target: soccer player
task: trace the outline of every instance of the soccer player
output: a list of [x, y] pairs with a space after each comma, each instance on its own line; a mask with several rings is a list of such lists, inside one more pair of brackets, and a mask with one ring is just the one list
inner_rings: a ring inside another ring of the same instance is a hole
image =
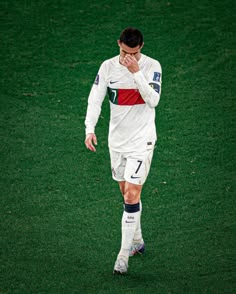
[[162, 74], [161, 66], [159, 62], [141, 53], [144, 43], [142, 34], [137, 28], [128, 27], [122, 31], [118, 41], [119, 51], [119, 55], [105, 61], [101, 65], [89, 95], [86, 118], [85, 120], [86, 134], [85, 144], [88, 149], [94, 152], [96, 151], [97, 139], [95, 133], [95, 128], [100, 114], [103, 101], [107, 94], [110, 104], [110, 117], [108, 141], [111, 163], [111, 167], [113, 179], [117, 181], [124, 199], [124, 209], [121, 224], [121, 230], [122, 234], [121, 243], [121, 247], [116, 260], [113, 273], [116, 274], [127, 274], [129, 258], [135, 254], [144, 252], [145, 246], [142, 234], [140, 221], [142, 208], [141, 203], [141, 191], [149, 172], [155, 144], [157, 139], [155, 123], [155, 108], [158, 104], [160, 99]]

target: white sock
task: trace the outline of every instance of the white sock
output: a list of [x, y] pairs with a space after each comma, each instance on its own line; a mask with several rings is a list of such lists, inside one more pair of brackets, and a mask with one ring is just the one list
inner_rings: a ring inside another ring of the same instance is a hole
[[129, 250], [132, 244], [135, 231], [140, 218], [140, 207], [139, 203], [135, 204], [125, 204], [125, 209], [123, 213], [122, 220], [122, 234], [121, 247], [120, 251], [118, 255], [121, 256], [121, 255], [125, 257], [128, 261], [129, 255]]
[[134, 234], [133, 241], [135, 243], [143, 243], [142, 233], [141, 226], [141, 221], [142, 207], [142, 203], [140, 199], [140, 214], [139, 223], [138, 221], [137, 226]]

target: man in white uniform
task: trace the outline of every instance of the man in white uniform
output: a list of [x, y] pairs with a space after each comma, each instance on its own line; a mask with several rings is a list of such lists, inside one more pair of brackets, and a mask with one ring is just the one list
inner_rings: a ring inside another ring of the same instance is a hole
[[144, 44], [142, 32], [135, 28], [130, 27], [122, 31], [118, 44], [120, 50], [120, 54], [103, 62], [99, 70], [90, 93], [88, 100], [87, 114], [85, 119], [86, 131], [86, 135], [85, 144], [88, 149], [94, 152], [96, 151], [97, 139], [95, 133], [95, 128], [100, 114], [103, 101], [106, 95], [110, 98], [110, 113], [109, 136], [108, 141], [110, 153], [112, 174], [114, 180], [118, 181], [121, 192], [124, 198], [124, 212], [123, 212], [121, 228], [122, 234], [121, 247], [116, 260], [113, 273], [118, 274], [127, 274], [129, 257], [137, 253], [143, 253], [145, 248], [140, 224], [141, 212], [141, 200], [140, 198], [143, 185], [147, 177], [150, 167], [154, 148], [157, 137], [155, 123], [155, 108], [159, 102], [161, 91], [161, 83], [162, 73], [161, 66], [159, 62], [141, 53], [141, 50]]

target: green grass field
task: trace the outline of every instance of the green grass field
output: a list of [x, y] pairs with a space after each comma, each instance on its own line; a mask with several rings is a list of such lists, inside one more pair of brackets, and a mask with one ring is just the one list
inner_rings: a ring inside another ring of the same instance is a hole
[[[2, 0], [0, 6], [1, 28], [1, 85], [1, 193], [0, 216], [0, 294], [21, 293], [69, 293], [151, 293], [235, 293], [236, 289], [235, 158], [236, 105], [235, 100], [235, 0], [166, 1], [161, 0], [91, 1], [62, 0], [28, 1]], [[109, 104], [106, 98], [97, 128], [98, 146], [96, 154], [87, 151], [84, 145], [84, 123], [88, 95], [101, 61], [118, 54], [117, 40], [122, 29], [130, 25], [138, 27], [144, 33], [145, 43], [143, 53], [159, 60], [163, 70], [163, 84], [161, 101], [156, 110], [159, 139], [149, 177], [143, 189], [143, 232], [146, 244], [146, 255], [131, 258], [129, 272], [126, 277], [113, 277], [112, 271], [120, 245], [120, 223], [122, 211], [122, 199], [117, 185], [111, 177], [107, 139], [109, 116]]]

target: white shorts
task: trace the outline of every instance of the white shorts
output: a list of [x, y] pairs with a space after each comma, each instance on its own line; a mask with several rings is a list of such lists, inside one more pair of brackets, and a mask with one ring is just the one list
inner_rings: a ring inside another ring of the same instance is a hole
[[112, 174], [113, 179], [117, 181], [126, 181], [130, 183], [139, 185], [143, 185], [148, 175], [150, 168], [153, 155], [153, 148], [141, 153], [127, 152], [129, 153], [122, 153], [111, 150], [110, 151], [111, 164]]

